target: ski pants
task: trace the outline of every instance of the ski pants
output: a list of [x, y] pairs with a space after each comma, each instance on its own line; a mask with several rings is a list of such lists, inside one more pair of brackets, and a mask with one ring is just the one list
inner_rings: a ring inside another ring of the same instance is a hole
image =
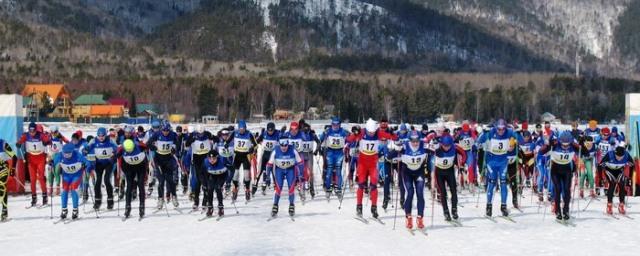
[[29, 172], [31, 191], [31, 195], [36, 195], [36, 183], [40, 184], [42, 194], [47, 194], [46, 187], [45, 174], [46, 154], [34, 155], [27, 153], [27, 160]]
[[547, 183], [547, 189], [551, 195], [552, 198], [554, 198], [553, 192], [554, 190], [554, 185], [552, 180], [550, 177], [549, 169], [547, 165], [548, 159], [547, 157], [542, 156], [537, 158], [538, 180], [537, 179], [538, 190], [539, 194], [544, 192], [544, 188], [545, 180]]
[[515, 203], [518, 199], [518, 195], [520, 179], [519, 174], [518, 165], [517, 161], [512, 162], [514, 163], [509, 163], [508, 166], [507, 170], [508, 176], [508, 181], [512, 194], [512, 201]]
[[508, 195], [507, 182], [507, 172], [508, 162], [500, 163], [493, 163], [488, 161], [486, 165], [487, 169], [487, 204], [491, 204], [493, 198], [493, 194], [499, 179], [500, 190], [501, 194], [501, 204], [506, 204]]
[[214, 192], [217, 199], [218, 207], [223, 207], [223, 196], [222, 189], [226, 179], [227, 174], [226, 172], [221, 174], [216, 174], [206, 173], [205, 176], [206, 182], [206, 186], [207, 194], [206, 192], [203, 205], [207, 205], [209, 207], [213, 207], [213, 198]]
[[357, 204], [362, 206], [362, 202], [364, 194], [364, 190], [367, 185], [367, 179], [369, 179], [369, 184], [371, 204], [373, 206], [377, 205], [378, 190], [377, 192], [378, 174], [377, 166], [378, 162], [378, 155], [367, 155], [361, 154], [359, 158], [357, 170], [357, 180], [358, 185], [357, 194]]
[[[401, 176], [404, 176], [402, 186], [406, 192], [406, 199], [403, 206], [406, 216], [410, 216], [412, 212], [412, 207], [414, 192], [417, 199], [417, 208], [418, 216], [422, 217], [424, 214], [425, 203], [424, 194], [425, 179], [423, 170], [425, 169], [422, 167], [415, 171], [409, 169], [405, 164], [401, 164]], [[454, 179], [454, 185], [455, 183], [455, 177]]]
[[177, 163], [173, 157], [159, 158], [157, 155], [155, 161], [157, 167], [155, 175], [158, 181], [158, 197], [163, 199], [165, 186], [169, 194], [174, 197], [177, 197], [176, 192], [176, 187], [175, 183], [177, 175]]
[[585, 186], [585, 180], [587, 184], [587, 188], [589, 188], [593, 189], [595, 184], [594, 182], [593, 165], [593, 158], [584, 158], [582, 159], [584, 166], [585, 167], [581, 169], [579, 173], [580, 182], [580, 189], [583, 189]]
[[327, 165], [325, 177], [324, 182], [325, 180], [325, 189], [327, 190], [331, 189], [333, 178], [335, 174], [337, 181], [337, 187], [340, 192], [343, 186], [342, 166], [344, 157], [344, 153], [340, 150], [328, 149], [326, 155]]
[[554, 184], [554, 202], [556, 211], [559, 211], [560, 207], [560, 203], [561, 197], [564, 204], [562, 208], [562, 212], [568, 214], [570, 205], [571, 197], [571, 189], [572, 173], [570, 169], [557, 167], [556, 165], [552, 165], [551, 170], [551, 178]]
[[295, 172], [295, 168], [283, 169], [276, 168], [275, 171], [275, 181], [274, 179], [275, 189], [274, 203], [276, 206], [279, 202], [282, 190], [284, 187], [284, 181], [286, 180], [288, 187], [288, 193], [289, 205], [293, 205], [295, 201], [295, 188], [297, 180], [296, 179], [297, 176]]
[[77, 190], [82, 182], [83, 171], [78, 171], [78, 172], [71, 174], [66, 173], [62, 172], [62, 183], [61, 204], [62, 210], [67, 208], [69, 194], [71, 194], [72, 200], [72, 205], [73, 209], [77, 209], [79, 204], [79, 199]]
[[126, 182], [126, 187], [125, 206], [130, 208], [134, 190], [137, 188], [138, 190], [139, 203], [140, 207], [144, 207], [145, 203], [145, 191], [144, 180], [148, 171], [148, 161], [143, 161], [142, 163], [135, 165], [130, 165], [126, 163], [123, 163], [122, 168], [125, 176]]
[[[191, 166], [191, 191], [193, 194], [193, 199], [194, 205], [198, 206], [200, 201], [200, 193], [203, 188], [201, 187], [206, 187], [205, 179], [205, 175], [206, 171], [204, 165], [204, 160], [206, 157], [206, 155], [199, 155], [193, 154], [193, 162]], [[203, 206], [205, 201], [203, 197]], [[205, 192], [206, 195], [206, 188], [204, 188]], [[224, 177], [226, 178], [226, 174]]]
[[609, 185], [607, 192], [607, 202], [612, 204], [614, 195], [617, 187], [619, 195], [619, 203], [625, 203], [626, 190], [626, 186], [628, 182], [628, 178], [624, 174], [624, 169], [619, 169], [611, 170], [613, 169], [604, 168], [605, 176]]
[[108, 201], [113, 199], [113, 187], [111, 182], [111, 178], [113, 173], [113, 162], [106, 162], [102, 163], [100, 162], [96, 162], [96, 166], [95, 171], [96, 174], [94, 190], [96, 202], [101, 202], [102, 196], [101, 188], [103, 179], [106, 188], [107, 196]]
[[243, 169], [243, 179], [245, 190], [249, 190], [251, 182], [251, 171], [249, 157], [250, 153], [236, 152], [233, 161], [233, 167], [227, 179], [227, 185], [233, 180], [234, 187], [239, 187], [239, 174], [237, 171], [241, 166]]

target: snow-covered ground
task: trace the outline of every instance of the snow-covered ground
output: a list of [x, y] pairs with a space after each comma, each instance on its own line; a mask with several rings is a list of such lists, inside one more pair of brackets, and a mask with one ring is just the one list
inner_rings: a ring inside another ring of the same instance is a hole
[[[380, 212], [385, 225], [370, 221], [368, 225], [354, 219], [355, 203], [353, 190], [346, 192], [343, 208], [339, 211], [337, 199], [327, 202], [322, 191], [315, 199], [302, 204], [297, 199], [295, 223], [286, 216], [286, 197], [280, 201], [280, 218], [267, 222], [272, 204], [272, 191], [265, 196], [258, 193], [246, 206], [243, 200], [236, 204], [240, 214], [236, 214], [229, 200], [225, 200], [225, 218], [218, 222], [214, 219], [199, 222], [201, 213], [188, 214], [191, 204], [185, 195], [180, 195], [180, 207], [184, 215], [169, 207], [170, 218], [165, 211], [154, 213], [155, 197], [146, 200], [147, 217], [137, 222], [137, 202], [133, 203], [133, 218], [122, 223], [117, 211], [101, 213], [98, 220], [93, 212], [83, 212], [84, 206], [80, 206], [80, 220], [67, 224], [53, 224], [60, 212], [60, 197], [54, 197], [53, 213], [54, 218], [50, 220], [50, 208], [36, 209], [25, 209], [29, 199], [22, 195], [9, 197], [10, 221], [0, 225], [0, 247], [5, 255], [243, 255], [507, 255], [637, 255], [637, 233], [640, 226], [637, 221], [625, 218], [616, 219], [603, 215], [606, 199], [592, 202], [586, 211], [581, 211], [587, 204], [588, 200], [576, 200], [574, 206], [575, 227], [567, 227], [556, 223], [548, 208], [530, 200], [531, 191], [527, 188], [522, 199], [523, 212], [510, 210], [515, 223], [498, 218], [496, 224], [482, 217], [486, 200], [483, 194], [476, 209], [476, 197], [468, 191], [461, 192], [459, 212], [464, 227], [453, 227], [443, 220], [441, 207], [437, 204], [432, 208], [432, 200], [428, 198], [425, 214], [428, 236], [417, 233], [413, 236], [403, 228], [403, 214], [399, 210], [395, 231], [393, 227], [395, 208]], [[628, 214], [634, 218], [640, 217], [640, 200], [632, 197]], [[494, 214], [499, 210], [499, 197], [494, 199]], [[369, 216], [369, 203], [365, 204], [365, 216]], [[435, 214], [431, 225], [432, 210]]]

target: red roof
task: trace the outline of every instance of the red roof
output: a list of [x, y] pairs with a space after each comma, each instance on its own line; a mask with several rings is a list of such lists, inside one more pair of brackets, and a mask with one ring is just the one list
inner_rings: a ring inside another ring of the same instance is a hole
[[124, 107], [127, 108], [129, 107], [129, 101], [123, 98], [112, 98], [108, 100], [108, 103], [111, 105], [119, 105]]

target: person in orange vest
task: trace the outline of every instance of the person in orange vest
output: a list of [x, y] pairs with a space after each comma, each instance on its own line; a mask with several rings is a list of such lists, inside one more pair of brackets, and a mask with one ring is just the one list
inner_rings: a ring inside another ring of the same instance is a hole
[[36, 182], [40, 182], [40, 188], [42, 192], [42, 206], [48, 205], [45, 176], [45, 166], [47, 158], [45, 151], [46, 146], [50, 145], [50, 138], [42, 132], [37, 130], [37, 126], [35, 122], [31, 122], [28, 127], [28, 132], [23, 133], [16, 145], [20, 151], [24, 144], [26, 155], [25, 159], [28, 164], [28, 168], [29, 172], [31, 193], [32, 197], [31, 204], [28, 208], [36, 206], [37, 199], [36, 188]]

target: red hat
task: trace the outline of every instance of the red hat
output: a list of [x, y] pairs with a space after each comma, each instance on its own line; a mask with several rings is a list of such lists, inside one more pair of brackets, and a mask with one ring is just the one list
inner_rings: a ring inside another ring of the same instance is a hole
[[468, 132], [470, 128], [470, 125], [468, 123], [464, 123], [462, 126], [462, 130], [465, 132]]
[[299, 125], [298, 122], [293, 121], [293, 122], [290, 123], [290, 129], [294, 129], [292, 130], [298, 129]]
[[610, 129], [607, 127], [603, 128], [601, 131], [603, 136], [604, 135], [608, 135], [606, 136], [610, 135]]
[[528, 130], [528, 123], [527, 121], [523, 121], [522, 124], [522, 130]]
[[83, 132], [81, 130], [77, 130], [75, 133], [79, 138], [83, 138]]

